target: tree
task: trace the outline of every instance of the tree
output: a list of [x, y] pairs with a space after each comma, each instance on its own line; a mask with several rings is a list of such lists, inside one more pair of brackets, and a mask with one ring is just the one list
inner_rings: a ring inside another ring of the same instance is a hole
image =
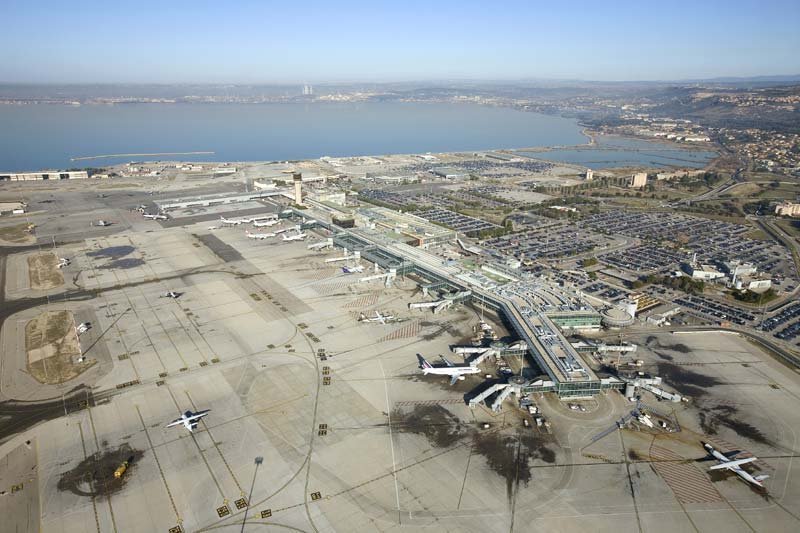
[[587, 268], [595, 265], [599, 263], [596, 257], [590, 257], [583, 260], [582, 264], [584, 268]]

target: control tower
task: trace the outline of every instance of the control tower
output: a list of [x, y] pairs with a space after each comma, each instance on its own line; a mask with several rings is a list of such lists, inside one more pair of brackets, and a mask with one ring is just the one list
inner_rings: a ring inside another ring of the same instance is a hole
[[295, 193], [295, 204], [299, 206], [299, 205], [303, 205], [302, 200], [302, 174], [297, 172], [292, 173], [294, 185]]

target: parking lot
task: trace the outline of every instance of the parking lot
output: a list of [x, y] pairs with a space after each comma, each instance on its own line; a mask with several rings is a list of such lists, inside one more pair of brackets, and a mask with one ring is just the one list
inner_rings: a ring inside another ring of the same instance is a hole
[[444, 209], [431, 209], [415, 212], [414, 214], [437, 224], [445, 226], [472, 237], [477, 237], [480, 232], [500, 229], [500, 226], [495, 225], [479, 219]]
[[493, 185], [480, 185], [482, 186], [472, 187], [467, 190], [477, 196], [490, 199], [490, 201], [498, 201], [510, 206], [515, 206], [515, 207], [533, 204], [538, 204], [553, 197], [538, 192], [534, 192], [528, 188], [518, 187], [512, 188]]
[[497, 252], [521, 259], [535, 260], [540, 259], [559, 259], [592, 252], [600, 252], [612, 244], [615, 240], [596, 233], [578, 229], [574, 225], [562, 224], [545, 228], [528, 230], [511, 235], [487, 240], [481, 243], [486, 247]]
[[[582, 221], [580, 225], [608, 235], [625, 235], [656, 243], [663, 241], [675, 242], [688, 252], [687, 256], [695, 254], [700, 263], [724, 263], [734, 259], [754, 264], [759, 271], [770, 276], [778, 282], [786, 281], [787, 285], [796, 285], [797, 278], [790, 252], [780, 244], [770, 240], [757, 240], [744, 237], [753, 227], [675, 213], [639, 213], [620, 211], [610, 211], [589, 216]], [[655, 269], [659, 265], [665, 266], [671, 257], [653, 254], [652, 260], [642, 263]], [[627, 262], [633, 265], [637, 264], [629, 258]]]
[[785, 307], [778, 313], [764, 320], [761, 324], [762, 331], [773, 332], [774, 336], [783, 340], [792, 341], [800, 336], [800, 303], [794, 303]]
[[687, 296], [687, 297], [675, 299], [675, 303], [693, 312], [717, 322], [730, 322], [739, 325], [744, 325], [752, 322], [756, 319], [755, 315], [747, 311], [729, 306], [704, 297], [696, 296]]
[[581, 287], [581, 291], [588, 293], [592, 295], [610, 302], [615, 302], [627, 298], [629, 294], [627, 291], [620, 288], [614, 287], [602, 282], [593, 282], [585, 286]]
[[686, 261], [687, 255], [683, 254], [651, 244], [645, 244], [599, 256], [600, 260], [607, 264], [641, 274], [646, 274], [666, 270], [673, 270], [678, 267], [679, 263]]

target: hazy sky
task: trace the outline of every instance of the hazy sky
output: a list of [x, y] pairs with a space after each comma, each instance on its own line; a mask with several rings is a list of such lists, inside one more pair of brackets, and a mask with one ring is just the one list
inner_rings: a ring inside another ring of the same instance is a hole
[[0, 0], [0, 82], [218, 82], [247, 83], [346, 81], [388, 81], [457, 78], [482, 79], [561, 78], [596, 80], [643, 80], [800, 73], [800, 0], [772, 1], [572, 1], [568, 0], [526, 1], [346, 1], [284, 0], [279, 2], [222, 0], [98, 1]]

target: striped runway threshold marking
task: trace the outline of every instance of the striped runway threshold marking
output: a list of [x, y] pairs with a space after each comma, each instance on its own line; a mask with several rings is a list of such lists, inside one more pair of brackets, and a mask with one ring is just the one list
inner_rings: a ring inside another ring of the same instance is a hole
[[416, 337], [419, 333], [421, 329], [419, 321], [415, 320], [404, 325], [400, 328], [379, 339], [378, 342], [386, 342], [386, 341]]
[[678, 499], [683, 504], [714, 503], [723, 501], [722, 497], [713, 485], [706, 474], [691, 462], [684, 462], [686, 459], [668, 449], [652, 444], [649, 454], [653, 461], [652, 465], [658, 474], [662, 477]]
[[336, 281], [325, 281], [313, 284], [312, 289], [318, 294], [322, 296], [329, 295], [346, 291], [350, 283], [338, 280]]
[[429, 400], [409, 401], [405, 401], [395, 402], [394, 405], [396, 407], [411, 407], [419, 405], [425, 406], [430, 405], [455, 404], [465, 404], [463, 398], [449, 398], [451, 399]]
[[378, 297], [378, 293], [374, 292], [360, 297], [353, 301], [342, 306], [343, 308], [350, 309], [359, 309], [364, 307], [368, 307], [374, 305], [377, 301]]

